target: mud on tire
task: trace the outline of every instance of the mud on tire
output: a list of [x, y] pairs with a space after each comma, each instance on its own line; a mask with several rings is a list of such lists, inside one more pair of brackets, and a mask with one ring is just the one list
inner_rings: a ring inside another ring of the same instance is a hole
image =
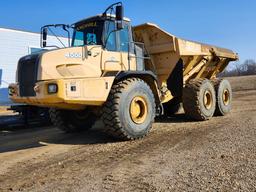
[[203, 121], [205, 120], [209, 120], [214, 114], [216, 106], [216, 97], [215, 90], [213, 85], [210, 80], [204, 79], [194, 79], [189, 82], [185, 87], [183, 91], [183, 107], [187, 116], [195, 120]]
[[112, 87], [112, 88], [107, 101], [103, 106], [102, 115], [102, 119], [105, 125], [105, 129], [107, 133], [114, 137], [118, 139], [125, 140], [129, 140], [138, 139], [143, 137], [147, 135], [151, 128], [155, 118], [156, 108], [154, 96], [150, 88], [143, 80], [136, 78], [130, 78], [117, 83]]
[[52, 108], [49, 111], [51, 120], [53, 124], [61, 130], [67, 133], [77, 132], [89, 130], [95, 123], [97, 119], [95, 115], [89, 111], [86, 110], [80, 111], [64, 110]]

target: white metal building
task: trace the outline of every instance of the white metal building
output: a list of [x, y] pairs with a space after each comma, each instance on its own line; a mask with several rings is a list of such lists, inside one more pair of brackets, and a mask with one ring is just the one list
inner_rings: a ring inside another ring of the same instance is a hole
[[[36, 52], [41, 50], [40, 45], [40, 34], [38, 33], [29, 32], [11, 29], [4, 28], [0, 28], [0, 104], [6, 104], [10, 103], [8, 96], [8, 85], [15, 82], [16, 71], [18, 60], [22, 57], [31, 53]], [[62, 47], [61, 43], [57, 39], [57, 38], [53, 36], [49, 36], [47, 41], [49, 45], [56, 45]], [[68, 44], [68, 40], [64, 38], [60, 38], [64, 44]]]

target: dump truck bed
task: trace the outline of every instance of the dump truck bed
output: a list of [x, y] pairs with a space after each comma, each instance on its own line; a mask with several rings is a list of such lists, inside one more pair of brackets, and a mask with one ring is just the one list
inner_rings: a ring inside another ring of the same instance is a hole
[[147, 23], [146, 24], [140, 25], [133, 28], [135, 36], [135, 41], [139, 42], [143, 42], [145, 44], [145, 48], [150, 57], [150, 61], [161, 83], [166, 81], [178, 62], [181, 61], [183, 62], [183, 78], [185, 83], [191, 79], [196, 78], [206, 78], [210, 79], [215, 78], [217, 74], [222, 72], [227, 66], [229, 62], [234, 61], [238, 59], [238, 55], [231, 50], [226, 49], [204, 44], [186, 40], [179, 38], [159, 28], [156, 24]]

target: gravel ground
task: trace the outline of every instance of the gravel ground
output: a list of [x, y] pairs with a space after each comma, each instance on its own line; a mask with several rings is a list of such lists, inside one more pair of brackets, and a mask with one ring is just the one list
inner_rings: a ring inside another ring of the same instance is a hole
[[256, 191], [256, 77], [230, 78], [235, 90], [234, 97], [233, 110], [231, 114], [225, 117], [216, 117], [206, 122], [192, 122], [186, 119], [183, 114], [171, 119], [156, 122], [150, 135], [144, 139], [130, 142], [116, 142], [96, 129], [84, 134], [70, 135], [63, 134], [57, 129], [52, 127], [17, 130], [1, 130], [0, 135], [0, 191], [82, 191], [169, 191]]

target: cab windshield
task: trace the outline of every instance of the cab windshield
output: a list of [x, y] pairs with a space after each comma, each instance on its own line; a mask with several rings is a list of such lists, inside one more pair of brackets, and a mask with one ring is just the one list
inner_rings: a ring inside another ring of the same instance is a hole
[[74, 47], [90, 45], [102, 45], [102, 36], [104, 25], [104, 21], [91, 21], [93, 22], [84, 23], [78, 26], [74, 29], [73, 39], [72, 42], [72, 46]]

